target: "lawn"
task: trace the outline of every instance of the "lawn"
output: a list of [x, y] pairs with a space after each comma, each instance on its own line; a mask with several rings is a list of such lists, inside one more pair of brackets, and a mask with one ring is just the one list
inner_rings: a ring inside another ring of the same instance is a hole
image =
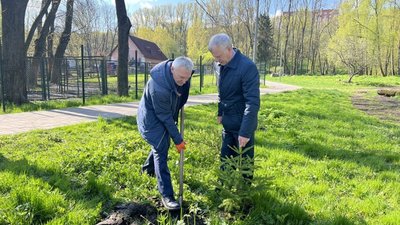
[[[220, 135], [221, 127], [215, 123], [216, 104], [187, 108], [185, 133], [188, 144], [185, 165], [185, 205], [192, 210], [186, 214], [196, 213], [201, 221], [213, 224], [397, 224], [400, 219], [400, 125], [379, 120], [354, 108], [351, 103], [351, 95], [357, 88], [367, 88], [382, 84], [389, 85], [398, 85], [396, 80], [356, 77], [363, 84], [344, 84], [339, 76], [322, 77], [293, 77], [282, 77], [282, 81], [307, 87], [299, 91], [263, 96], [259, 116], [259, 124], [256, 136], [256, 167], [254, 185], [262, 188], [248, 194], [250, 205], [244, 210], [229, 211], [219, 207], [224, 199], [214, 193], [219, 167], [218, 153], [221, 140]], [[94, 224], [102, 219], [116, 204], [132, 202], [157, 206], [156, 179], [138, 173], [150, 149], [139, 136], [134, 116], [110, 121], [99, 118], [97, 122], [9, 136], [0, 136], [0, 224]], [[179, 181], [178, 154], [171, 147], [169, 164], [176, 194]], [[157, 220], [161, 224], [175, 224], [177, 219], [159, 208]], [[184, 222], [194, 224], [190, 217], [185, 217]], [[144, 224], [150, 223], [143, 219]]]
[[266, 77], [267, 80], [272, 81], [279, 82], [301, 86], [306, 88], [321, 89], [326, 90], [339, 89], [345, 92], [352, 92], [358, 89], [370, 89], [384, 87], [389, 87], [400, 86], [400, 76], [389, 76], [385, 77], [379, 76], [354, 76], [351, 83], [348, 83], [349, 76], [345, 75], [327, 76], [321, 76], [316, 75], [314, 76], [293, 76], [271, 77]]

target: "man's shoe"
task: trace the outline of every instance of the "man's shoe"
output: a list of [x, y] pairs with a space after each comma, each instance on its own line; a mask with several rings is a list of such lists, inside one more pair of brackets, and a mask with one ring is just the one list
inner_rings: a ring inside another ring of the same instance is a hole
[[162, 202], [165, 208], [167, 208], [169, 210], [175, 210], [180, 209], [180, 205], [179, 204], [174, 198], [175, 197], [162, 197]]

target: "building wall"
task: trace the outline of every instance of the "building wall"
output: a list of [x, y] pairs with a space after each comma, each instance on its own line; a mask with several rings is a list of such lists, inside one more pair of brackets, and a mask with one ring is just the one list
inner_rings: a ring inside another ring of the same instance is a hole
[[[138, 61], [141, 62], [146, 62], [146, 60], [143, 55], [139, 50], [137, 47], [129, 37], [128, 43], [129, 47], [129, 52], [128, 61], [130, 61], [135, 58], [135, 53], [136, 49], [138, 51], [137, 55], [138, 57]], [[116, 48], [112, 53], [110, 59], [116, 61], [118, 60], [118, 48]]]

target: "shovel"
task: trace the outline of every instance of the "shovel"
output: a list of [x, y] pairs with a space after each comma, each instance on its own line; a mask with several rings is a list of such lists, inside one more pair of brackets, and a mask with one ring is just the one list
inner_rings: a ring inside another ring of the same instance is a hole
[[[183, 175], [184, 157], [184, 150], [183, 150], [181, 151], [180, 152], [180, 160], [179, 165], [180, 169], [179, 174], [180, 174], [179, 199], [179, 203], [181, 208], [182, 208], [183, 198]], [[183, 139], [184, 137], [184, 107], [181, 108], [180, 117], [180, 132]]]

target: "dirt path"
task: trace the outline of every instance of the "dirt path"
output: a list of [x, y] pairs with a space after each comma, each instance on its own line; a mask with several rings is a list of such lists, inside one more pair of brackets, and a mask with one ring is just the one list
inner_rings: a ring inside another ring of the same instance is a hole
[[352, 103], [356, 108], [365, 112], [370, 115], [375, 116], [382, 120], [398, 123], [400, 124], [400, 99], [393, 97], [388, 97], [377, 95], [377, 89], [373, 90], [360, 90], [356, 92], [356, 94], [352, 96]]

